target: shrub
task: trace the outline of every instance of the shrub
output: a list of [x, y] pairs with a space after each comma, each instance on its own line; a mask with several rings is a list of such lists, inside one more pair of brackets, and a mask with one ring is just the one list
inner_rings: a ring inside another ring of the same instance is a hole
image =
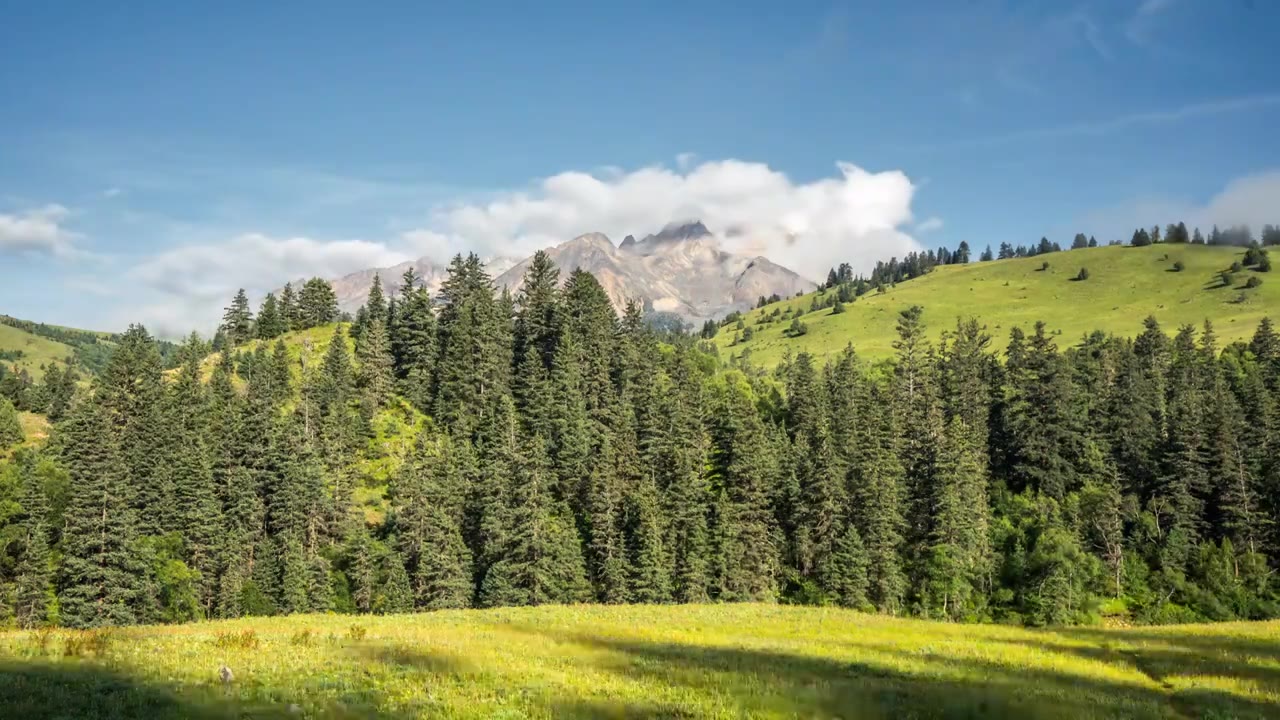
[[1259, 272], [1268, 272], [1272, 269], [1268, 253], [1262, 252], [1256, 268]]
[[1239, 272], [1243, 269], [1243, 267], [1240, 261], [1234, 261], [1230, 267], [1230, 271], [1234, 273]]
[[784, 333], [788, 337], [795, 338], [803, 335], [807, 333], [807, 327], [799, 318], [795, 318]]
[[846, 311], [844, 304], [838, 300], [837, 300], [835, 304], [833, 305], [831, 314], [840, 314]]
[[1174, 272], [1182, 272], [1185, 268], [1185, 264], [1180, 260], [1174, 262], [1173, 267]]
[[1084, 281], [1088, 280], [1090, 276], [1089, 272], [1087, 268], [1081, 268], [1077, 274], [1074, 279], [1077, 281]]
[[1043, 261], [1039, 269], [1041, 272], [1049, 270], [1050, 265], [1049, 261]]
[[1247, 289], [1251, 289], [1259, 287], [1262, 283], [1262, 279], [1256, 276], [1251, 276], [1246, 282], [1244, 287]]
[[348, 639], [355, 641], [362, 641], [367, 635], [367, 628], [360, 625], [352, 625], [348, 631]]
[[313, 644], [315, 636], [314, 630], [308, 629], [304, 629], [293, 634], [290, 640], [291, 644], [297, 646], [309, 646]]
[[230, 649], [235, 648], [239, 649], [254, 650], [260, 648], [260, 640], [255, 630], [251, 629], [247, 629], [238, 633], [229, 631], [219, 632], [215, 638], [214, 645], [219, 648], [226, 649]]

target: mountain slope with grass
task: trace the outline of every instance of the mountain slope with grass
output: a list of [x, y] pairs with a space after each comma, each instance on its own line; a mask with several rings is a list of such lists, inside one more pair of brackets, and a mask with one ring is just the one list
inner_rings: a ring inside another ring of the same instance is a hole
[[1280, 684], [1274, 668], [1280, 656], [1280, 623], [1182, 625], [1168, 628], [1035, 630], [991, 625], [967, 625], [877, 616], [836, 609], [743, 604], [733, 605], [542, 607], [353, 618], [330, 615], [305, 615], [89, 632], [49, 631], [0, 633], [0, 704], [16, 717], [175, 718], [272, 717], [347, 718], [1013, 718], [1267, 718], [1280, 711]]
[[[1084, 334], [1097, 330], [1125, 337], [1141, 333], [1143, 319], [1152, 314], [1169, 334], [1188, 323], [1198, 326], [1210, 319], [1223, 343], [1249, 338], [1264, 315], [1280, 316], [1280, 276], [1246, 267], [1230, 274], [1230, 282], [1224, 285], [1222, 274], [1244, 258], [1243, 248], [1181, 244], [1161, 244], [1145, 247], [1116, 246], [1070, 250], [1031, 257], [941, 266], [924, 276], [863, 295], [836, 314], [831, 307], [811, 312], [815, 299], [824, 300], [823, 291], [773, 303], [745, 314], [740, 327], [735, 321], [722, 326], [713, 340], [724, 357], [747, 357], [754, 363], [772, 367], [788, 353], [807, 351], [821, 358], [830, 357], [851, 343], [860, 355], [875, 360], [892, 355], [898, 311], [920, 304], [932, 339], [955, 327], [957, 318], [976, 317], [994, 337], [995, 346], [1002, 349], [1013, 326], [1027, 330], [1042, 319], [1063, 348], [1076, 343]], [[791, 327], [797, 315], [806, 332], [795, 337]], [[1262, 282], [1257, 287], [1245, 288], [1252, 277]], [[1082, 269], [1087, 270], [1087, 279], [1077, 280]]]
[[40, 336], [19, 328], [0, 323], [0, 364], [9, 369], [25, 370], [33, 379], [38, 380], [43, 376], [43, 368], [52, 363], [67, 364], [75, 355], [75, 348], [63, 343]]

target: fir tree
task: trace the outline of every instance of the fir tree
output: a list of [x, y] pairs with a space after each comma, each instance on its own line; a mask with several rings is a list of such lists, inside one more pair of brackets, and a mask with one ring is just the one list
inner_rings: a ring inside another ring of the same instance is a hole
[[95, 398], [81, 403], [68, 419], [63, 429], [64, 461], [68, 470], [70, 487], [62, 534], [63, 565], [59, 588], [62, 622], [72, 627], [130, 624], [136, 620], [142, 585], [143, 570], [137, 554], [135, 521], [124, 463], [108, 409]]
[[257, 321], [254, 326], [256, 337], [263, 340], [273, 339], [286, 332], [285, 321], [282, 315], [276, 298], [273, 293], [268, 293], [265, 298], [259, 310]]
[[232, 347], [244, 343], [254, 337], [253, 317], [245, 291], [242, 287], [237, 292], [229, 306], [225, 309], [221, 328], [226, 334], [228, 344]]
[[24, 441], [24, 434], [18, 416], [17, 411], [9, 398], [0, 396], [0, 450]]
[[394, 386], [393, 361], [387, 340], [384, 326], [381, 320], [373, 319], [366, 328], [357, 354], [360, 364], [358, 385], [376, 405], [383, 405], [390, 399]]
[[431, 381], [435, 366], [436, 354], [436, 328], [435, 317], [428, 291], [421, 286], [413, 268], [408, 268], [402, 278], [401, 293], [394, 324], [389, 334], [389, 339], [395, 374], [400, 392], [405, 397], [416, 407], [425, 411], [430, 407]]
[[278, 314], [280, 322], [280, 328], [284, 332], [300, 329], [300, 316], [298, 299], [291, 283], [286, 283], [281, 293], [278, 308]]

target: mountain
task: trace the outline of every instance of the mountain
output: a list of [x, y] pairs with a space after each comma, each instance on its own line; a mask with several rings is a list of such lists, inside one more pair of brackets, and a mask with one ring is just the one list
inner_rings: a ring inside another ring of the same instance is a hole
[[[648, 312], [672, 313], [691, 323], [753, 308], [760, 297], [776, 294], [786, 297], [815, 289], [815, 284], [764, 257], [748, 257], [723, 251], [717, 238], [699, 221], [671, 224], [639, 241], [629, 234], [618, 247], [604, 233], [589, 233], [546, 249], [566, 281], [571, 270], [579, 267], [594, 274], [620, 312], [630, 298], [640, 301]], [[389, 267], [361, 270], [331, 281], [341, 309], [353, 313], [364, 303], [375, 274], [380, 277], [387, 295], [398, 292], [404, 271], [411, 266], [424, 279], [422, 284], [435, 294], [446, 276], [447, 266], [423, 258]], [[497, 257], [486, 260], [486, 268], [497, 286], [518, 292], [532, 259]]]
[[[384, 268], [374, 268], [357, 271], [330, 281], [338, 300], [339, 307], [342, 311], [354, 313], [364, 304], [375, 275], [380, 276], [385, 293], [389, 296], [399, 293], [404, 272], [411, 267], [422, 279], [421, 283], [434, 295], [447, 275], [447, 263], [436, 263], [425, 257]], [[517, 258], [495, 257], [485, 261], [490, 274], [502, 272], [519, 262]], [[299, 289], [305, 280], [294, 281], [294, 287]]]
[[[629, 234], [618, 247], [602, 233], [586, 234], [545, 250], [561, 270], [562, 282], [574, 268], [581, 268], [595, 275], [617, 308], [621, 309], [630, 298], [640, 301], [649, 312], [673, 313], [688, 321], [697, 322], [752, 308], [760, 297], [775, 294], [786, 297], [814, 289], [815, 284], [762, 256], [751, 257], [733, 254], [722, 249], [718, 240], [700, 221], [667, 225], [661, 232], [637, 241]], [[531, 261], [530, 257], [502, 273], [495, 273], [495, 285], [518, 291]]]
[[[957, 318], [976, 318], [992, 337], [991, 346], [1002, 352], [1015, 325], [1030, 333], [1036, 320], [1043, 320], [1062, 350], [1079, 343], [1085, 334], [1097, 330], [1128, 338], [1143, 332], [1143, 318], [1153, 315], [1167, 334], [1174, 334], [1183, 323], [1200, 328], [1206, 320], [1212, 321], [1220, 346], [1250, 337], [1264, 316], [1280, 317], [1280, 284], [1268, 273], [1249, 268], [1233, 273], [1230, 285], [1222, 285], [1220, 273], [1243, 259], [1244, 248], [1182, 244], [1160, 244], [1147, 247], [1116, 246], [1068, 250], [1030, 257], [941, 266], [926, 275], [886, 288], [885, 293], [868, 292], [836, 313], [829, 307], [813, 311], [814, 303], [826, 300], [832, 291], [783, 300], [745, 314], [740, 328], [736, 322], [722, 326], [715, 339], [723, 357], [748, 355], [753, 363], [772, 367], [788, 353], [810, 352], [820, 359], [833, 356], [852, 343], [859, 356], [873, 360], [892, 356], [899, 311], [920, 304], [929, 337], [936, 342], [942, 332], [955, 329]], [[797, 316], [808, 330], [795, 338], [788, 331]], [[1087, 280], [1075, 281], [1082, 267], [1089, 272]], [[1244, 287], [1251, 278], [1262, 282], [1254, 288]], [[740, 338], [750, 328], [750, 339]]]

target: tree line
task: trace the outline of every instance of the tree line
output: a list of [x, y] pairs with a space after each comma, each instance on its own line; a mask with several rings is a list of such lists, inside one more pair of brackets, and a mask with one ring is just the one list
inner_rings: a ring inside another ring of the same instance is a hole
[[[832, 605], [950, 620], [1065, 624], [1117, 613], [1140, 622], [1273, 617], [1280, 613], [1273, 570], [1280, 557], [1280, 439], [1280, 337], [1265, 319], [1250, 341], [1219, 348], [1210, 325], [1167, 333], [1151, 318], [1134, 340], [1093, 333], [1063, 351], [1043, 325], [1011, 330], [1002, 352], [978, 320], [961, 320], [936, 343], [929, 340], [921, 307], [901, 311], [893, 360], [867, 364], [850, 347], [825, 364], [801, 352], [771, 371], [723, 367], [711, 347], [690, 337], [656, 338], [633, 303], [619, 316], [593, 275], [576, 269], [562, 286], [558, 269], [539, 252], [517, 297], [498, 292], [476, 256], [455, 258], [437, 298], [421, 288], [411, 270], [394, 299], [375, 289], [354, 324], [336, 324], [321, 360], [306, 364], [281, 340], [227, 349], [211, 361], [197, 338], [182, 346], [180, 367], [166, 375], [155, 340], [142, 327], [131, 327], [90, 391], [75, 394], [44, 448], [18, 450], [0, 472], [0, 615], [25, 628], [51, 623], [75, 627], [325, 611], [364, 613], [555, 603], [781, 602]], [[422, 428], [386, 488], [386, 512], [369, 515], [355, 497], [372, 492], [365, 467], [387, 458], [378, 433], [388, 417]]]

